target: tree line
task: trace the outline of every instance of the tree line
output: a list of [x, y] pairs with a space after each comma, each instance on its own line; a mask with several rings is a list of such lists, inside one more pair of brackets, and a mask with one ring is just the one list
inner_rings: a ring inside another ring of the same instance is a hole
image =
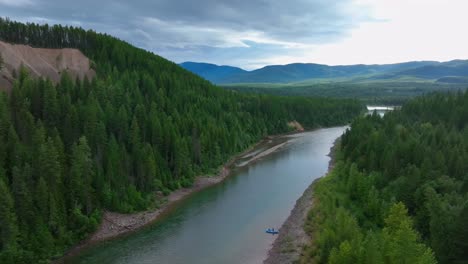
[[342, 137], [336, 166], [330, 175], [321, 180], [316, 187], [317, 206], [310, 212], [307, 227], [308, 232], [314, 236], [314, 246], [310, 245], [304, 252], [303, 263], [314, 259], [320, 263], [467, 263], [468, 255], [468, 91], [449, 94], [434, 94], [421, 97], [407, 103], [401, 110], [386, 114], [383, 118], [373, 115], [359, 118], [352, 123], [351, 128]]
[[308, 128], [345, 124], [363, 110], [358, 101], [309, 98], [286, 98], [261, 95], [247, 95], [221, 89], [169, 61], [110, 36], [72, 27], [25, 24], [0, 18], [0, 40], [46, 48], [78, 48], [91, 59], [97, 74], [93, 79], [73, 80], [65, 72], [57, 85], [46, 79], [32, 79], [24, 68], [19, 69], [11, 94], [0, 93], [0, 206], [0, 263], [35, 263], [59, 256], [76, 242], [83, 239], [98, 226], [103, 209], [124, 212], [133, 212], [157, 206], [161, 193], [168, 195], [173, 190], [191, 185], [196, 175], [213, 173], [233, 155], [247, 148], [266, 135], [290, 131], [287, 121], [296, 120]]
[[303, 83], [291, 85], [273, 84], [274, 85], [252, 84], [242, 84], [224, 85], [225, 88], [234, 91], [259, 94], [266, 94], [284, 96], [325, 97], [330, 98], [356, 98], [367, 104], [401, 105], [415, 97], [434, 92], [452, 92], [467, 88], [467, 83], [448, 83], [428, 81], [424, 82], [418, 81], [408, 81], [389, 80], [385, 81], [369, 81], [363, 82], [355, 81], [350, 81], [314, 83], [309, 84]]

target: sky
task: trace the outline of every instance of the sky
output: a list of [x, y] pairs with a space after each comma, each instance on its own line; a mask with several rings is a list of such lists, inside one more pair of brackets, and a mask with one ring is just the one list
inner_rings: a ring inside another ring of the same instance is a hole
[[446, 61], [454, 59], [468, 59], [468, 37], [466, 33], [468, 0], [255, 0], [29, 0], [0, 0], [0, 16], [24, 22], [72, 25], [107, 33], [176, 62], [194, 61], [236, 66], [251, 70], [273, 64], [285, 64], [297, 62], [336, 65], [365, 64], [380, 64], [419, 60], [429, 60]]

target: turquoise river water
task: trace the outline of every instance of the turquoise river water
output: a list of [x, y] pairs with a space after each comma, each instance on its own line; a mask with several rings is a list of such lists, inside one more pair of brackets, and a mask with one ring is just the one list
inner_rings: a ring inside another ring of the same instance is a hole
[[243, 167], [238, 167], [233, 170], [232, 175], [223, 182], [195, 193], [173, 207], [171, 211], [153, 224], [139, 231], [126, 236], [96, 245], [82, 252], [71, 261], [75, 263], [169, 263], [173, 264], [192, 263], [208, 264], [213, 263], [262, 263], [275, 237], [265, 233], [265, 229], [270, 227], [279, 228], [288, 216], [296, 201], [314, 180], [324, 175], [328, 168], [329, 157], [327, 155], [335, 139], [344, 132], [345, 127], [323, 129], [287, 136], [287, 143], [275, 152]]

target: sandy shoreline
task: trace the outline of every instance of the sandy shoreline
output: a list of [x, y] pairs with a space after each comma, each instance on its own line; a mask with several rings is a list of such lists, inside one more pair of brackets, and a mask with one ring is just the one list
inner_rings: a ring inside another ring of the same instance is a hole
[[200, 176], [196, 178], [193, 186], [188, 188], [184, 188], [174, 191], [167, 197], [167, 201], [160, 208], [131, 214], [126, 214], [104, 211], [101, 223], [97, 230], [86, 239], [66, 252], [64, 256], [54, 261], [54, 263], [66, 263], [67, 259], [76, 255], [84, 249], [100, 242], [119, 237], [136, 231], [158, 220], [164, 213], [169, 211], [177, 202], [182, 200], [190, 195], [208, 187], [218, 184], [225, 180], [231, 173], [232, 167], [242, 167], [247, 165], [278, 150], [286, 144], [289, 139], [284, 135], [270, 136], [262, 140], [240, 154], [235, 156], [224, 165], [216, 176]]
[[[310, 243], [311, 239], [305, 231], [303, 227], [307, 218], [308, 212], [312, 209], [314, 200], [313, 199], [314, 189], [315, 183], [321, 178], [315, 180], [304, 192], [301, 197], [297, 200], [295, 205], [286, 221], [281, 226], [279, 235], [274, 241], [271, 248], [268, 253], [267, 257], [263, 263], [266, 264], [279, 264], [294, 263], [299, 259], [304, 245]], [[332, 170], [335, 162], [335, 156], [336, 150], [339, 144], [340, 137], [335, 140], [335, 141], [328, 155], [330, 158], [327, 175]]]

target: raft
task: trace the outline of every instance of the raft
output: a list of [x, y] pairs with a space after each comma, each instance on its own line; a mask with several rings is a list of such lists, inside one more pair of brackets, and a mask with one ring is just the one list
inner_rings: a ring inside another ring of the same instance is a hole
[[279, 232], [279, 230], [275, 230], [274, 228], [269, 228], [264, 231], [267, 233], [272, 234], [275, 235], [273, 234], [278, 234]]

